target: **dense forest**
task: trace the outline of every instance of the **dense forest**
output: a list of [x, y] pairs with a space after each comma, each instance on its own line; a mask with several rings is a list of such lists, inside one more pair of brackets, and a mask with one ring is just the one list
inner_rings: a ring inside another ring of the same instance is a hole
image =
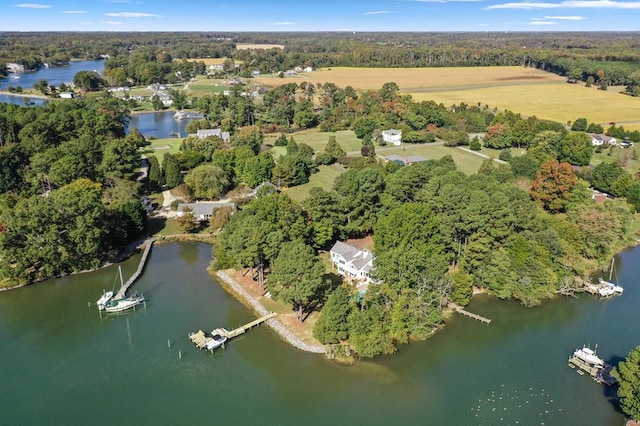
[[[640, 57], [638, 40], [634, 33], [615, 32], [603, 33], [346, 33], [273, 33], [4, 33], [0, 45], [0, 63], [18, 62], [32, 69], [46, 62], [56, 64], [76, 59], [112, 58], [107, 68], [120, 67], [132, 55], [159, 62], [168, 62], [172, 59], [225, 58], [238, 61], [247, 76], [254, 70], [272, 73], [300, 66], [324, 67], [335, 66], [379, 67], [499, 66], [510, 65], [531, 66], [585, 81], [590, 77], [597, 81], [604, 78], [609, 85], [637, 85]], [[284, 49], [253, 50], [235, 50], [237, 43], [271, 43], [284, 45]]]
[[125, 244], [145, 229], [147, 216], [141, 200], [141, 188], [136, 179], [140, 163], [139, 147], [147, 143], [138, 132], [124, 136], [129, 117], [128, 109], [118, 99], [108, 98], [95, 101], [79, 100], [49, 103], [46, 107], [20, 107], [9, 104], [0, 104], [0, 251], [3, 261], [0, 270], [1, 276], [14, 282], [26, 283], [59, 275], [98, 267], [102, 262], [113, 258]]

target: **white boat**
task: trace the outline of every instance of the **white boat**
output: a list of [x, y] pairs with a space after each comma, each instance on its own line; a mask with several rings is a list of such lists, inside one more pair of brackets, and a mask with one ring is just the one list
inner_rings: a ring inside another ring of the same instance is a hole
[[[124, 297], [117, 299], [112, 298], [108, 301], [104, 303], [104, 310], [110, 313], [121, 312], [133, 308], [138, 305], [144, 302], [144, 296], [134, 295], [132, 296]], [[121, 268], [119, 266], [118, 271], [120, 279], [121, 288], [124, 286]]]
[[189, 115], [185, 112], [181, 111], [177, 111], [173, 116], [174, 119], [179, 120], [186, 119], [188, 116]]
[[113, 299], [106, 303], [104, 309], [105, 311], [110, 313], [121, 312], [132, 308], [144, 302], [144, 296], [130, 296], [125, 298], [117, 299]]
[[583, 348], [579, 348], [575, 350], [573, 355], [578, 358], [587, 363], [595, 367], [603, 367], [604, 369], [605, 364], [603, 360], [597, 356], [595, 351], [583, 345]]
[[213, 350], [223, 345], [228, 339], [227, 337], [216, 333], [216, 331], [214, 330], [210, 339], [207, 339], [206, 343], [205, 344], [205, 348], [208, 350]]
[[605, 280], [599, 277], [599, 282], [601, 286], [601, 289], [607, 289], [604, 291], [611, 294], [606, 295], [618, 294], [622, 294], [624, 290], [623, 288], [612, 280], [614, 264], [614, 259], [612, 259], [610, 270], [609, 279]]
[[100, 297], [96, 303], [100, 311], [105, 309], [105, 304], [113, 298], [114, 293], [113, 291], [110, 291], [106, 292]]

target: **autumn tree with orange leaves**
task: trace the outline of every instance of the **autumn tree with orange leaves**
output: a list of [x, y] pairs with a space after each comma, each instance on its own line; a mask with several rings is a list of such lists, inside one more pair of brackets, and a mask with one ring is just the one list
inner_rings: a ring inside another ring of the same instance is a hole
[[560, 163], [556, 160], [552, 160], [543, 164], [537, 173], [536, 178], [532, 183], [529, 193], [533, 200], [540, 206], [549, 212], [556, 213], [565, 211], [567, 205], [571, 196], [571, 192], [577, 183], [577, 178], [570, 163]]

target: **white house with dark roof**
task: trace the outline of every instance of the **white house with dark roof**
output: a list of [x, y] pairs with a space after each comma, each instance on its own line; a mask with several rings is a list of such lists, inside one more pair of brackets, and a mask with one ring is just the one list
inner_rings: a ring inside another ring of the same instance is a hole
[[587, 134], [590, 138], [593, 146], [612, 145], [616, 145], [618, 140], [614, 137], [608, 136], [603, 134], [587, 133]]
[[237, 205], [235, 203], [225, 202], [199, 202], [195, 203], [180, 203], [177, 208], [176, 215], [178, 217], [182, 217], [187, 209], [193, 213], [195, 220], [201, 221], [210, 220], [217, 208], [230, 207], [234, 213], [237, 209]]
[[364, 281], [367, 283], [371, 282], [370, 272], [373, 267], [373, 260], [375, 256], [370, 250], [362, 250], [338, 240], [330, 250], [330, 257], [332, 264], [340, 275], [351, 278]]

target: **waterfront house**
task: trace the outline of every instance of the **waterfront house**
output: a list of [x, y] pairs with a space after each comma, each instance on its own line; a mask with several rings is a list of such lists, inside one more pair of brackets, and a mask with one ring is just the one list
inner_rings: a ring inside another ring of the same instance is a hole
[[400, 130], [393, 129], [389, 129], [387, 130], [383, 130], [382, 133], [382, 137], [384, 142], [397, 146], [400, 146], [402, 141], [402, 131]]
[[71, 99], [75, 98], [75, 93], [73, 92], [62, 92], [59, 94], [60, 98], [67, 99]]
[[234, 213], [237, 209], [236, 203], [228, 202], [197, 202], [195, 203], [182, 203], [178, 204], [176, 215], [178, 217], [183, 217], [185, 210], [190, 211], [193, 215], [195, 220], [202, 221], [210, 220], [216, 210], [225, 207], [230, 207]]
[[371, 282], [370, 272], [373, 267], [374, 254], [369, 250], [365, 249], [362, 250], [338, 240], [330, 250], [330, 257], [332, 265], [340, 275], [357, 280], [363, 281], [367, 283]]
[[221, 139], [225, 142], [229, 142], [230, 138], [230, 132], [224, 132], [219, 128], [214, 129], [198, 129], [196, 135], [199, 139], [203, 139], [210, 136], [215, 136]]

